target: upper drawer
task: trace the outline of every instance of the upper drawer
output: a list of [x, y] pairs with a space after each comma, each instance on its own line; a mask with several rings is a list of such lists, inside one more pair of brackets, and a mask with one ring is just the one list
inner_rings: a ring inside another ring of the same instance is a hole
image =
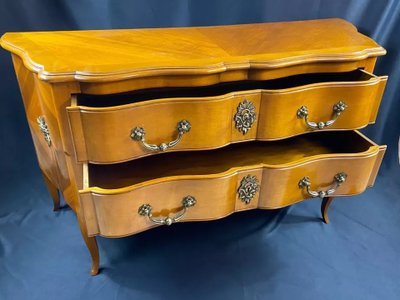
[[281, 139], [311, 131], [322, 130], [341, 130], [362, 128], [375, 120], [386, 82], [387, 76], [378, 77], [361, 70], [356, 70], [351, 72], [335, 73], [305, 74], [265, 81], [242, 81], [195, 88], [175, 88], [144, 90], [122, 95], [96, 96], [78, 96], [77, 106], [67, 107], [78, 161], [88, 161], [96, 163], [110, 163], [124, 161], [164, 151], [192, 150], [218, 148], [231, 143], [252, 140], [272, 140]]

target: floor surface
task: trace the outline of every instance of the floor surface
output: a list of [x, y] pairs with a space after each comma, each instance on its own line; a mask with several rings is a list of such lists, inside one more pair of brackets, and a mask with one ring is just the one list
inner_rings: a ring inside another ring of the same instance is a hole
[[375, 187], [358, 196], [338, 199], [332, 203], [330, 210], [331, 224], [325, 225], [320, 218], [320, 199], [309, 200], [286, 209], [271, 211], [252, 211], [239, 213], [219, 221], [178, 224], [168, 227], [161, 227], [128, 238], [118, 239], [98, 238], [101, 255], [101, 273], [94, 278], [89, 275], [90, 260], [79, 231], [74, 213], [67, 207], [58, 212], [52, 212], [52, 203], [37, 168], [23, 180], [19, 177], [9, 177], [7, 193], [0, 203], [0, 300], [35, 299], [198, 299], [400, 299], [400, 190], [397, 178], [379, 176]]

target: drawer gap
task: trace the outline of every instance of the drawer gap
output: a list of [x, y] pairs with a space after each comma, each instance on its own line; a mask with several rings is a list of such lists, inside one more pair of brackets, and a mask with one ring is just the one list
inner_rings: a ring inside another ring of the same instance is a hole
[[220, 83], [215, 85], [196, 87], [173, 87], [146, 89], [138, 90], [125, 93], [102, 95], [76, 94], [77, 105], [81, 106], [96, 107], [109, 107], [123, 105], [157, 99], [189, 97], [207, 97], [223, 95], [231, 92], [260, 89], [273, 90], [277, 90], [291, 88], [310, 84], [326, 82], [354, 82], [371, 80], [375, 76], [359, 69], [348, 72], [326, 73], [312, 73], [295, 75], [281, 78], [261, 81], [248, 80]]
[[355, 131], [333, 131], [313, 133], [278, 141], [237, 143], [220, 149], [201, 151], [185, 151], [155, 155], [122, 163], [105, 165], [101, 164], [89, 164], [89, 186], [95, 186], [103, 188], [119, 188], [162, 177], [185, 175], [194, 175], [215, 174], [227, 171], [234, 167], [253, 166], [263, 164], [272, 165], [281, 165], [299, 160], [308, 157], [324, 154], [358, 154], [366, 151], [375, 144]]

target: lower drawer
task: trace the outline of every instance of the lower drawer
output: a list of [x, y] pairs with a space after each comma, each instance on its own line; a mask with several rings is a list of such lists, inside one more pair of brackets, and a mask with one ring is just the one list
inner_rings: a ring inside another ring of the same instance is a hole
[[201, 221], [222, 218], [234, 212], [256, 208], [273, 209], [287, 206], [308, 198], [314, 197], [355, 195], [362, 192], [374, 183], [386, 146], [379, 146], [357, 131], [333, 132], [315, 133], [272, 142], [252, 142], [236, 144], [216, 150], [191, 152], [169, 153], [118, 164], [106, 165], [89, 165], [85, 181], [87, 187], [80, 191], [80, 198], [83, 217], [90, 236], [99, 235], [110, 237], [117, 237], [129, 235], [149, 229], [160, 224], [168, 224], [180, 221]]

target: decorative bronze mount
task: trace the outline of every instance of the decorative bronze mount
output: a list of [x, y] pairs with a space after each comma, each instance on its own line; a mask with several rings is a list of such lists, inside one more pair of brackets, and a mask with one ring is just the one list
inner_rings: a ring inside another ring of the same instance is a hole
[[50, 134], [47, 123], [46, 122], [44, 116], [39, 116], [36, 120], [39, 126], [40, 132], [43, 134], [44, 138], [48, 145], [50, 147], [52, 143]]
[[237, 192], [238, 192], [238, 195], [242, 202], [246, 203], [244, 204], [249, 204], [256, 194], [260, 189], [260, 187], [258, 179], [253, 175], [248, 175], [244, 177], [243, 177]]

